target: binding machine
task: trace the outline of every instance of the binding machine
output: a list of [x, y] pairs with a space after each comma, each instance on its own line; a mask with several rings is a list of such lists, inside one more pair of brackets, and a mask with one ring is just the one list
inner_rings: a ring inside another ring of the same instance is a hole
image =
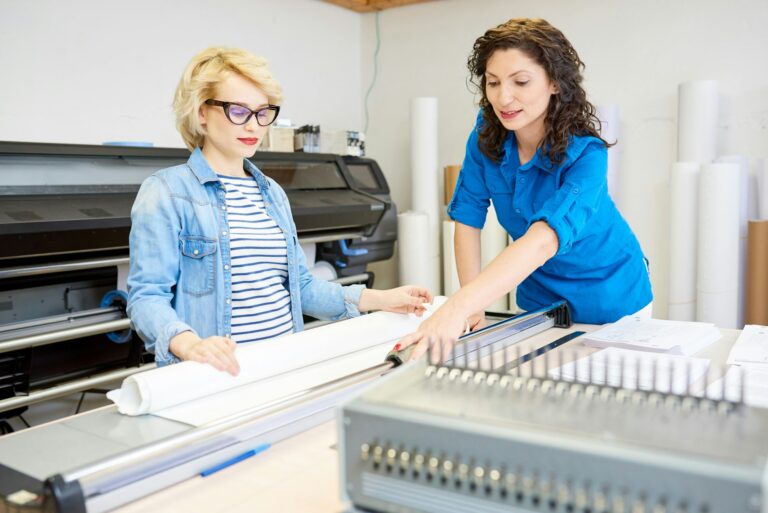
[[[573, 360], [572, 350], [548, 351], [572, 339], [578, 332], [539, 348], [521, 349], [522, 344], [481, 334], [457, 346], [446, 362], [434, 364], [429, 357], [394, 372], [341, 407], [339, 426], [342, 489], [354, 505], [365, 511], [400, 513], [476, 512], [627, 513], [710, 513], [767, 512], [768, 411], [744, 405], [742, 376], [737, 396], [726, 395], [724, 380], [719, 394], [690, 381], [690, 370], [686, 370], [685, 392], [655, 386], [665, 368], [651, 367], [651, 386], [640, 386], [635, 362], [621, 361], [616, 379], [596, 380], [591, 363], [572, 379], [555, 370]], [[739, 444], [726, 444], [725, 440], [739, 440]]]

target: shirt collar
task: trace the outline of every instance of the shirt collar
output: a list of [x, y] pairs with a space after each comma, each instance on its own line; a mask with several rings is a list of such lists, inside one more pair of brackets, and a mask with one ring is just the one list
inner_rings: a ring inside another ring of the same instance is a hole
[[[210, 182], [218, 182], [220, 181], [214, 170], [210, 166], [202, 153], [201, 148], [196, 147], [191, 154], [187, 163], [193, 173], [200, 183], [203, 184]], [[260, 188], [265, 189], [269, 189], [269, 184], [262, 172], [248, 159], [244, 159], [244, 170], [252, 175], [257, 182]]]

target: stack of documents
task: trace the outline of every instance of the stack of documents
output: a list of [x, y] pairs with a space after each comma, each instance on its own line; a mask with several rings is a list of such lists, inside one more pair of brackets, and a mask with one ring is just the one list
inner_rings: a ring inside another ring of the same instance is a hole
[[730, 352], [727, 362], [731, 366], [723, 379], [719, 380], [711, 385], [708, 390], [711, 397], [722, 398], [724, 394], [726, 399], [737, 401], [743, 399], [748, 405], [757, 407], [768, 408], [768, 327], [756, 325], [746, 325]]
[[626, 316], [618, 321], [586, 335], [583, 339], [583, 344], [592, 347], [613, 347], [689, 356], [694, 354], [721, 338], [720, 330], [712, 323], [674, 321], [642, 318], [634, 316]]
[[709, 360], [661, 353], [652, 353], [612, 347], [564, 365], [560, 368], [551, 370], [550, 376], [557, 379], [602, 385], [607, 385], [631, 389], [656, 390], [660, 392], [689, 393], [700, 395], [703, 391], [695, 391], [690, 384], [700, 381], [709, 368]]
[[730, 352], [727, 363], [730, 364], [768, 364], [768, 327], [756, 325], [746, 325]]

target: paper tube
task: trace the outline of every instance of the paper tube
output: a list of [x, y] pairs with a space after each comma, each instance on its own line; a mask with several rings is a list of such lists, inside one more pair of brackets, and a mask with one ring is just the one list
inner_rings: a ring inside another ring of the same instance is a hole
[[[491, 205], [488, 210], [485, 223], [481, 233], [481, 269], [485, 269], [507, 246], [508, 235], [505, 229], [500, 225], [493, 205]], [[504, 311], [508, 310], [508, 299], [506, 295], [491, 303], [486, 310], [495, 311]]]
[[746, 324], [768, 325], [768, 219], [758, 221], [749, 221], [748, 228], [748, 253], [746, 299]]
[[737, 318], [738, 326], [743, 326], [745, 317], [746, 278], [747, 256], [747, 236], [749, 213], [749, 161], [746, 157], [738, 155], [731, 155], [727, 156], [720, 156], [714, 161], [720, 163], [733, 163], [739, 165], [739, 189], [740, 193], [739, 204], [739, 273], [737, 294], [738, 296], [738, 311]]
[[452, 198], [458, 179], [459, 173], [461, 169], [462, 165], [450, 165], [444, 167], [444, 203], [447, 207]]
[[[509, 311], [514, 312], [520, 312], [521, 310], [517, 304], [516, 298], [517, 286], [511, 290], [508, 296]], [[513, 243], [513, 238], [510, 236], [508, 236], [507, 244], [509, 245]]]
[[[620, 128], [619, 110], [618, 105], [615, 104], [597, 105], [597, 115], [601, 123], [601, 135], [603, 139], [610, 143], [614, 143], [619, 140]], [[617, 206], [620, 204], [620, 170], [619, 166], [620, 162], [621, 145], [617, 144], [608, 149], [607, 161], [607, 175], [609, 194]]]
[[[412, 98], [411, 105], [411, 176], [412, 210], [425, 213], [428, 217], [428, 231], [421, 240], [421, 256], [440, 257], [440, 226], [439, 189], [438, 144], [438, 106], [437, 99], [432, 97]], [[430, 279], [431, 283], [440, 280], [440, 268], [434, 270], [435, 276]]]
[[447, 296], [452, 295], [460, 289], [460, 284], [457, 271], [454, 248], [455, 221], [443, 221], [443, 250], [442, 254], [443, 264], [443, 275], [444, 279], [443, 294]]
[[768, 220], [768, 159], [759, 159], [757, 163], [757, 186], [758, 190], [757, 199], [757, 203], [758, 219], [764, 220]]
[[730, 163], [705, 164], [701, 170], [699, 183], [698, 220], [697, 321], [711, 322], [722, 328], [738, 328], [738, 293], [739, 261], [739, 224], [740, 172], [738, 164]]
[[700, 164], [683, 162], [672, 164], [670, 179], [670, 232], [669, 297], [669, 320], [694, 321], [696, 317], [696, 286], [698, 195]]
[[717, 154], [718, 139], [717, 135], [718, 121], [718, 82], [711, 80], [703, 80], [683, 83], [679, 85], [678, 112], [678, 162], [692, 162], [709, 163], [713, 161]]
[[439, 255], [435, 254], [430, 255], [426, 250], [426, 242], [429, 237], [429, 217], [425, 212], [409, 211], [398, 214], [398, 264], [400, 285], [412, 284], [428, 288], [435, 293], [440, 293], [440, 266]]

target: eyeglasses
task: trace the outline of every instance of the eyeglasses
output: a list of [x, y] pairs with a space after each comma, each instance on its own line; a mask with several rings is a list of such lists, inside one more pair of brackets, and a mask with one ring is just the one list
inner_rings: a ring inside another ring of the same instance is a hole
[[254, 115], [258, 125], [263, 126], [268, 126], [274, 122], [280, 112], [280, 107], [276, 105], [269, 105], [258, 110], [252, 110], [246, 106], [238, 103], [209, 99], [205, 101], [205, 104], [215, 106], [221, 106], [228, 120], [235, 125], [245, 125]]

